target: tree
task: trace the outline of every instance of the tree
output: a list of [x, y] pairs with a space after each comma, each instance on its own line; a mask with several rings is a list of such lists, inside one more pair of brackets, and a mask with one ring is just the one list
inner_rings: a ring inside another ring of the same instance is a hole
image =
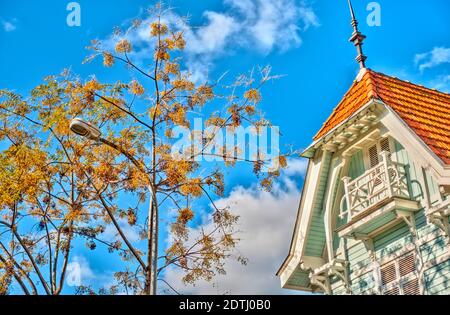
[[[60, 294], [63, 287], [72, 248], [78, 244], [75, 240], [85, 239], [88, 247], [95, 251], [97, 244], [105, 245], [111, 253], [117, 253], [133, 267], [115, 273], [117, 284], [99, 292], [113, 294], [122, 289], [135, 294], [156, 294], [157, 277], [170, 265], [184, 269], [183, 282], [193, 283], [199, 279], [211, 280], [216, 273], [225, 273], [224, 259], [231, 256], [246, 264], [246, 259], [235, 254], [233, 249], [239, 240], [236, 227], [238, 219], [227, 207], [218, 207], [214, 201], [224, 193], [224, 165], [232, 167], [239, 161], [249, 163], [265, 189], [270, 190], [272, 179], [279, 175], [278, 167], [286, 167], [286, 155], [277, 154], [275, 158], [267, 156], [259, 147], [252, 156], [242, 156], [243, 144], [222, 144], [219, 135], [248, 127], [257, 135], [270, 125], [257, 108], [261, 100], [260, 88], [273, 77], [268, 67], [259, 70], [260, 79], [256, 79], [253, 71], [248, 75], [239, 76], [236, 81], [227, 86], [220, 82], [193, 82], [182, 58], [186, 43], [182, 31], [175, 24], [162, 22], [169, 12], [158, 5], [149, 13], [152, 21], [148, 28], [154, 48], [153, 56], [139, 64], [132, 60], [133, 45], [120, 30], [112, 37], [116, 43], [113, 51], [105, 49], [101, 42], [93, 40], [88, 62], [101, 57], [105, 67], [125, 65], [133, 78], [128, 82], [101, 83], [94, 77], [84, 80], [67, 71], [57, 76], [49, 77], [32, 91], [30, 98], [25, 99], [8, 90], [0, 92], [0, 140], [6, 147], [1, 154], [0, 179], [0, 236], [0, 287], [2, 293], [7, 293], [14, 279], [25, 293]], [[158, 257], [158, 236], [161, 211], [177, 211], [171, 227], [171, 240], [163, 255]], [[189, 132], [189, 145], [174, 153], [173, 148], [180, 140], [174, 133], [180, 126], [190, 130], [195, 117], [205, 117], [206, 130]], [[203, 210], [205, 198], [213, 208], [211, 220], [213, 228], [194, 236], [191, 221]], [[88, 139], [72, 133], [68, 124], [76, 116], [101, 129], [102, 135]], [[133, 242], [123, 230], [123, 222], [138, 231], [141, 239]], [[102, 237], [108, 226], [115, 228], [119, 239], [113, 240]], [[136, 201], [135, 206], [123, 208], [120, 201], [124, 199]], [[95, 293], [91, 287], [80, 285], [77, 293]], [[134, 21], [132, 28], [142, 27], [142, 21]], [[141, 206], [149, 202], [148, 211]], [[263, 171], [270, 163], [271, 169]]]

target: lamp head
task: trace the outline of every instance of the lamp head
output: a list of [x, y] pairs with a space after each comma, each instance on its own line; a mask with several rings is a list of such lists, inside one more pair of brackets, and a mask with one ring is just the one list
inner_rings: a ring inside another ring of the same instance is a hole
[[101, 131], [96, 127], [87, 122], [86, 122], [79, 118], [75, 118], [71, 121], [70, 126], [70, 130], [74, 133], [92, 140], [94, 140], [98, 139], [101, 135]]

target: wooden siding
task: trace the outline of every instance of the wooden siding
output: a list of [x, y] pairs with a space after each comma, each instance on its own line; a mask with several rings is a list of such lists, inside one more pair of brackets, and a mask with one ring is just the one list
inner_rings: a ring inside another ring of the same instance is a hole
[[394, 254], [399, 251], [403, 249], [407, 245], [412, 244], [413, 238], [406, 223], [402, 222], [390, 229], [375, 237], [373, 241], [376, 254], [378, 259], [384, 258], [386, 256]]
[[293, 274], [291, 278], [288, 280], [287, 285], [293, 286], [296, 287], [308, 287], [310, 282], [309, 276], [309, 272], [300, 269], [296, 269]]
[[348, 260], [351, 262], [350, 267], [351, 277], [356, 269], [357, 270], [367, 266], [370, 262], [369, 252], [366, 249], [362, 241], [357, 241], [354, 245], [348, 248], [347, 251]]
[[420, 246], [420, 250], [422, 258], [425, 262], [433, 261], [434, 260], [440, 256], [445, 254], [448, 250], [446, 246], [447, 241], [445, 236], [440, 236]]
[[413, 200], [420, 200], [424, 198], [424, 190], [418, 179], [418, 173], [417, 175], [418, 170], [417, 166], [412, 162], [410, 160], [406, 151], [402, 145], [398, 141], [394, 140], [394, 146], [396, 161], [404, 165], [405, 164], [408, 181], [408, 186], [410, 195]]
[[375, 282], [374, 277], [372, 272], [363, 275], [353, 280], [352, 281], [351, 290], [352, 288], [352, 294], [357, 295], [362, 295], [369, 294], [374, 290], [375, 286]]
[[365, 171], [363, 154], [362, 150], [358, 150], [355, 154], [352, 155], [350, 165], [349, 164], [348, 176], [354, 179], [358, 177], [364, 173]]
[[435, 180], [429, 171], [425, 171], [425, 177], [428, 190], [430, 194], [430, 202], [433, 204], [439, 201], [439, 189], [437, 184]]
[[434, 266], [426, 271], [425, 270], [424, 277], [427, 289], [427, 294], [434, 295], [450, 295], [450, 260], [448, 260], [435, 266]]
[[[370, 267], [371, 261], [368, 251], [362, 241], [351, 241], [345, 253], [350, 263], [349, 268], [352, 294], [371, 294], [375, 289], [374, 274], [369, 268], [367, 273], [360, 271]], [[422, 210], [416, 216], [416, 222], [419, 239], [430, 238], [431, 240], [420, 245], [420, 256], [423, 264], [427, 264], [448, 253], [447, 239], [444, 235], [439, 236], [439, 230], [433, 224], [427, 224], [425, 217]], [[413, 246], [413, 238], [406, 223], [400, 223], [374, 238], [374, 245], [377, 261], [399, 253], [405, 249], [405, 246]], [[442, 263], [427, 270], [424, 274], [425, 288], [429, 294], [450, 294], [450, 263]], [[343, 294], [344, 292], [342, 280], [332, 285], [336, 289], [332, 294]], [[339, 258], [343, 258], [342, 253]]]

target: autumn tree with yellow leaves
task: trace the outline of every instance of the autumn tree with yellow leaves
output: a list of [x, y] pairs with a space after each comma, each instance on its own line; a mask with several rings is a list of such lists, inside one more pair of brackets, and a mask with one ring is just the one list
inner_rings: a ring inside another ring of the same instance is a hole
[[[173, 266], [184, 270], [184, 283], [193, 283], [199, 279], [211, 280], [215, 275], [225, 273], [224, 258], [234, 257], [245, 264], [246, 259], [236, 254], [234, 249], [239, 239], [236, 227], [238, 219], [228, 207], [218, 207], [214, 201], [224, 195], [224, 166], [230, 167], [241, 161], [249, 164], [261, 182], [263, 188], [270, 190], [272, 179], [280, 174], [278, 168], [262, 173], [265, 163], [270, 162], [262, 154], [240, 159], [236, 153], [240, 148], [209, 151], [215, 133], [252, 125], [256, 131], [271, 124], [260, 113], [258, 106], [261, 100], [260, 90], [264, 83], [272, 79], [267, 68], [260, 70], [258, 79], [253, 75], [243, 75], [227, 86], [219, 82], [193, 82], [182, 58], [186, 44], [182, 30], [162, 22], [166, 11], [158, 5], [152, 12], [154, 21], [147, 26], [154, 46], [153, 54], [140, 66], [132, 60], [133, 43], [126, 39], [126, 34], [115, 31], [115, 49], [105, 50], [101, 42], [93, 41], [88, 61], [95, 62], [100, 58], [106, 68], [125, 66], [130, 72], [131, 80], [102, 83], [94, 77], [84, 80], [67, 71], [57, 76], [50, 76], [26, 98], [5, 90], [0, 92], [0, 294], [7, 294], [14, 283], [26, 294], [60, 294], [63, 288], [73, 248], [84, 242], [93, 251], [98, 246], [106, 246], [111, 254], [117, 254], [131, 266], [114, 273], [116, 285], [102, 289], [100, 293], [114, 294], [122, 290], [135, 294], [156, 294], [156, 284], [166, 267]], [[172, 130], [177, 126], [190, 128], [194, 117], [201, 117], [213, 133], [201, 133], [201, 140], [186, 158], [177, 158], [170, 152], [175, 140]], [[170, 228], [170, 244], [162, 251], [157, 250], [160, 216], [162, 211], [176, 213]], [[101, 137], [88, 139], [74, 134], [68, 125], [76, 116], [101, 129]], [[198, 235], [194, 233], [191, 222], [203, 210], [200, 199], [206, 199], [213, 209], [209, 230], [197, 227]], [[124, 224], [138, 232], [140, 241], [131, 241], [124, 230]], [[197, 157], [218, 156], [224, 163], [203, 162]], [[77, 293], [99, 293], [87, 286], [79, 285]], [[123, 197], [133, 201], [134, 207], [123, 208], [120, 201]], [[112, 228], [118, 236], [114, 239], [104, 237], [106, 228]], [[281, 155], [276, 158], [279, 167], [286, 167], [286, 157]], [[134, 27], [142, 27], [142, 21], [134, 21]]]

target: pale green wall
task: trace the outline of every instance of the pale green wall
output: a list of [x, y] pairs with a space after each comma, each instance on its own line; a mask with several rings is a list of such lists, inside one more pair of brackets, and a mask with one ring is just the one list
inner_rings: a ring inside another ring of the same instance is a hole
[[450, 295], [450, 262], [449, 260], [433, 267], [426, 271], [424, 276], [426, 285], [428, 289], [428, 294], [441, 295]]
[[348, 176], [354, 179], [363, 174], [365, 171], [364, 163], [363, 154], [362, 150], [358, 150], [355, 154], [352, 155], [350, 165], [349, 164]]
[[[371, 292], [375, 287], [373, 272], [369, 272], [357, 277], [356, 272], [361, 269], [370, 265], [371, 261], [369, 253], [361, 241], [358, 242], [348, 241], [354, 244], [347, 246], [345, 251], [337, 258], [345, 258], [350, 262], [349, 267], [349, 272], [351, 283], [352, 294], [366, 294]], [[436, 226], [427, 222], [424, 214], [424, 210], [420, 210], [415, 216], [418, 239], [422, 239], [426, 237], [432, 238], [433, 234], [439, 237], [421, 245], [419, 249], [423, 264], [431, 263], [438, 257], [448, 252], [447, 242], [447, 238], [443, 236], [439, 236], [439, 231]], [[377, 260], [396, 253], [404, 249], [405, 246], [413, 244], [413, 238], [407, 225], [403, 222], [393, 227], [374, 238], [374, 246]], [[432, 267], [424, 272], [424, 282], [426, 290], [426, 294], [450, 294], [450, 262], [448, 260], [438, 265]], [[395, 142], [395, 156], [397, 161], [407, 166], [408, 183], [410, 192], [412, 199], [420, 201], [424, 198], [426, 190], [420, 182], [418, 172], [423, 170], [411, 162], [405, 149], [397, 142]], [[357, 152], [351, 159], [351, 163], [349, 169], [349, 176], [354, 178], [360, 175], [364, 172], [364, 166], [362, 152]], [[438, 196], [438, 188], [436, 183], [430, 174], [426, 173], [427, 188], [431, 196]], [[344, 288], [342, 281], [335, 279], [332, 282], [333, 294], [344, 294]], [[342, 242], [340, 239], [337, 243]], [[430, 201], [438, 201], [434, 199]]]

